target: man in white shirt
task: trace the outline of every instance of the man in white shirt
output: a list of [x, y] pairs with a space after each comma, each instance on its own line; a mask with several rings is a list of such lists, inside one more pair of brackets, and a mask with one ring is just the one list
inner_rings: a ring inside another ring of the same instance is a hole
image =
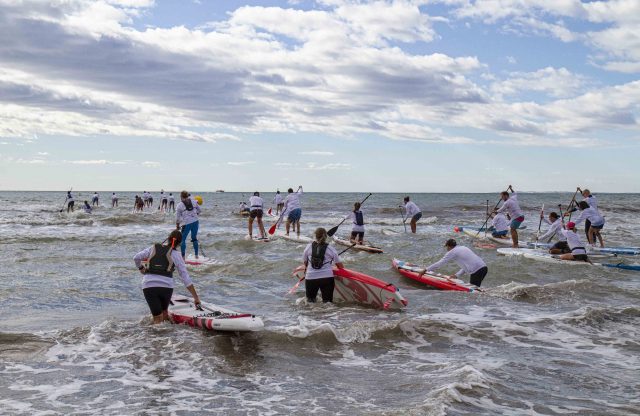
[[405, 196], [404, 201], [404, 206], [406, 213], [404, 221], [405, 223], [407, 219], [411, 218], [410, 225], [412, 233], [416, 233], [417, 225], [417, 221], [422, 217], [422, 213], [419, 207], [412, 201], [410, 201], [410, 196]]
[[427, 267], [422, 274], [428, 271], [435, 271], [443, 265], [451, 261], [457, 263], [461, 268], [455, 275], [451, 275], [450, 278], [459, 278], [462, 274], [466, 273], [470, 274], [470, 283], [480, 287], [480, 286], [488, 271], [488, 269], [484, 261], [471, 250], [464, 246], [457, 246], [455, 239], [448, 239], [445, 244], [447, 252], [443, 258], [437, 262]]
[[[510, 228], [513, 245], [514, 248], [518, 248], [518, 235], [517, 230], [525, 219], [524, 215], [519, 205], [516, 191], [515, 191], [510, 184], [507, 190], [501, 193], [501, 197], [503, 201], [503, 205], [495, 212], [501, 213], [505, 212], [508, 213], [511, 219]], [[510, 190], [513, 192], [510, 196], [508, 192]]]

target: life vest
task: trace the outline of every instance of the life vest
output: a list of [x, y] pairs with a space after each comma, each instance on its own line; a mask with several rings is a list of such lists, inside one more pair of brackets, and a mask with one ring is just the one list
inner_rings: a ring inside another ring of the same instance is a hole
[[363, 226], [364, 225], [363, 214], [361, 211], [354, 211], [355, 217], [355, 224], [359, 226]]
[[155, 244], [149, 257], [146, 273], [159, 275], [173, 278], [173, 274], [175, 267], [171, 254], [172, 247], [168, 246], [164, 246], [159, 243]]
[[193, 206], [192, 202], [190, 198], [187, 198], [184, 202], [185, 207], [187, 211], [192, 211], [194, 207]]
[[326, 244], [320, 244], [316, 242], [312, 242], [312, 246], [311, 265], [313, 269], [321, 269], [324, 264], [325, 255], [328, 245]]

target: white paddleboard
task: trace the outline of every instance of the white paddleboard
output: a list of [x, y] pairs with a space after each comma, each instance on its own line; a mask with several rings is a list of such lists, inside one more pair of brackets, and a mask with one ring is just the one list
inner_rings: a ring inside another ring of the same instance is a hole
[[462, 227], [462, 232], [467, 235], [471, 237], [476, 239], [490, 241], [502, 245], [510, 246], [513, 244], [511, 238], [497, 238], [492, 236], [490, 232], [485, 233], [484, 231], [477, 231], [477, 229], [468, 228], [466, 227]]
[[255, 236], [256, 235], [253, 236], [245, 235], [244, 239], [247, 241], [260, 242], [267, 242], [272, 241], [267, 237], [261, 238], [259, 235]]
[[194, 254], [190, 254], [185, 257], [185, 263], [188, 265], [194, 266], [207, 265], [217, 264], [218, 262], [214, 259], [206, 257], [202, 255], [199, 255], [197, 259]]
[[288, 235], [287, 236], [284, 230], [277, 230], [275, 234], [278, 238], [281, 238], [288, 241], [299, 243], [310, 243], [314, 240], [313, 239], [307, 236], [302, 235], [298, 236], [298, 235], [292, 232]]
[[365, 244], [358, 244], [354, 245], [350, 240], [341, 238], [340, 237], [332, 236], [335, 243], [340, 245], [350, 247], [348, 246], [353, 246], [352, 248], [357, 250], [364, 251], [372, 253], [383, 253], [383, 249], [378, 247], [372, 246], [365, 242]]
[[185, 324], [194, 327], [212, 330], [240, 332], [261, 331], [264, 327], [262, 319], [254, 315], [246, 313], [240, 313], [206, 302], [201, 302], [202, 310], [197, 310], [192, 298], [180, 295], [173, 295], [171, 300], [172, 304], [169, 307], [169, 313], [174, 323], [179, 324]]

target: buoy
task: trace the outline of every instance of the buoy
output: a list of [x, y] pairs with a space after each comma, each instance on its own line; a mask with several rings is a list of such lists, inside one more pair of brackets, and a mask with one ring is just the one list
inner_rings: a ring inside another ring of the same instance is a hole
[[203, 198], [199, 195], [197, 195], [193, 198], [199, 203], [197, 204], [202, 205], [203, 203]]
[[460, 233], [460, 230], [458, 226], [455, 226], [454, 228], [454, 232], [458, 233], [459, 231]]

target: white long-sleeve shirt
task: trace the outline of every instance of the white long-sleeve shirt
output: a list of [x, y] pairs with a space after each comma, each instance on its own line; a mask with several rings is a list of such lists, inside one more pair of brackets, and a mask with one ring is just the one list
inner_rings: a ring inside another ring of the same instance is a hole
[[583, 199], [590, 205], [588, 206], [595, 208], [596, 211], [598, 211], [598, 205], [596, 197], [594, 195], [590, 195], [587, 197]]
[[564, 237], [566, 238], [568, 245], [572, 252], [572, 254], [586, 254], [586, 251], [578, 233], [570, 230], [562, 229], [561, 231]]
[[303, 193], [303, 191], [301, 187], [297, 192], [288, 194], [288, 195], [285, 200], [285, 211], [288, 213], [295, 209], [300, 208], [301, 208], [300, 197]]
[[589, 220], [592, 226], [599, 226], [603, 225], [605, 221], [603, 217], [599, 213], [596, 208], [591, 206], [586, 209], [581, 211], [579, 216], [575, 221], [576, 224], [583, 222], [581, 221]]
[[442, 259], [426, 268], [429, 271], [434, 271], [449, 262], [453, 261], [462, 268], [455, 275], [459, 277], [464, 273], [473, 274], [483, 267], [487, 267], [484, 261], [471, 250], [464, 246], [457, 246], [448, 251]]
[[[364, 224], [359, 226], [356, 222], [356, 215], [354, 211], [353, 211], [351, 212], [350, 212], [347, 218], [352, 221], [352, 232], [364, 232], [365, 230]], [[363, 217], [363, 223], [364, 221], [364, 215]]]
[[309, 243], [303, 253], [303, 262], [307, 263], [307, 267], [305, 277], [306, 280], [321, 279], [319, 278], [333, 277], [333, 266], [336, 264], [341, 262], [338, 254], [334, 247], [330, 245], [328, 245], [326, 250], [322, 268], [318, 269], [314, 269], [311, 264], [312, 248], [313, 243]]
[[537, 240], [545, 242], [550, 242], [553, 238], [557, 238], [560, 241], [565, 241], [566, 239], [561, 232], [562, 228], [562, 220], [556, 219], [552, 224], [548, 219], [544, 218], [543, 219], [544, 222], [550, 225], [550, 228], [542, 235]]
[[517, 194], [516, 192], [513, 192], [509, 198], [503, 204], [497, 211], [499, 213], [507, 212], [511, 218], [513, 220], [520, 217], [523, 217], [524, 215], [519, 205]]
[[201, 208], [197, 202], [194, 198], [188, 197], [191, 201], [193, 208], [191, 211], [188, 211], [183, 201], [181, 201], [177, 204], [176, 211], [176, 223], [178, 223], [182, 226], [193, 223], [198, 221], [198, 216], [201, 212]]
[[492, 222], [492, 226], [494, 227], [497, 232], [505, 231], [509, 230], [510, 224], [505, 215], [501, 213], [499, 213], [493, 218]]
[[277, 205], [281, 204], [283, 201], [284, 200], [282, 195], [280, 194], [276, 194], [273, 201]]
[[258, 196], [251, 196], [249, 199], [250, 210], [252, 211], [257, 210], [263, 210], [264, 208], [264, 202], [262, 198]]
[[412, 201], [408, 201], [405, 205], [406, 214], [406, 218], [411, 218], [415, 215], [421, 212], [420, 208]]
[[[142, 288], [158, 287], [173, 288], [174, 286], [174, 279], [166, 276], [151, 274], [145, 274], [142, 279]], [[192, 285], [192, 281], [186, 268], [186, 265], [179, 251], [174, 249], [175, 250], [171, 250], [171, 256], [176, 269], [185, 287]], [[136, 254], [133, 259], [138, 269], [141, 265], [143, 260], [148, 260], [153, 250], [154, 246], [152, 246]]]

